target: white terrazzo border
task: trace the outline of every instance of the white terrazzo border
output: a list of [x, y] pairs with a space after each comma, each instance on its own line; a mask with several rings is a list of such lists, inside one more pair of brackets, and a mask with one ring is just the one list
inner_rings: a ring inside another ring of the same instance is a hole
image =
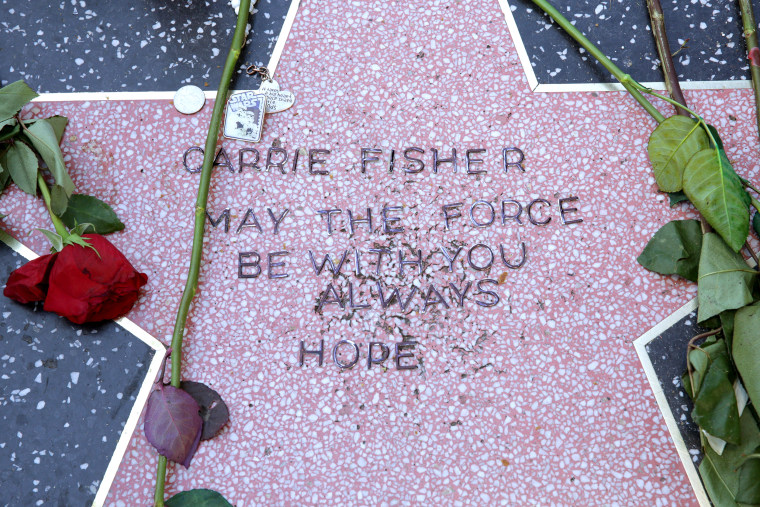
[[694, 463], [682, 437], [676, 421], [665, 397], [656, 373], [646, 350], [646, 346], [665, 331], [697, 308], [697, 299], [695, 298], [670, 315], [646, 333], [634, 341], [634, 345], [656, 399], [657, 404], [665, 420], [667, 427], [698, 501], [701, 507], [710, 507], [711, 505], [699, 476], [698, 470]]

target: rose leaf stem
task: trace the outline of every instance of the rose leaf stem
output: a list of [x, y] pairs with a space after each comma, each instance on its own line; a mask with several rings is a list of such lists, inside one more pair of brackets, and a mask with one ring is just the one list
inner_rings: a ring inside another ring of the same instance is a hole
[[632, 78], [618, 67], [599, 49], [592, 43], [555, 8], [546, 0], [531, 0], [548, 15], [592, 56], [610, 72], [623, 86], [632, 96], [658, 123], [662, 123], [666, 119], [656, 108], [634, 85]]
[[[223, 70], [210, 122], [205, 148], [204, 156], [195, 208], [195, 220], [190, 264], [187, 279], [178, 310], [171, 342], [171, 386], [179, 387], [181, 379], [182, 343], [188, 312], [197, 289], [202, 253], [206, 209], [214, 158], [224, 105], [236, 64], [244, 44], [246, 27], [249, 14], [250, 0], [241, 0], [235, 29], [230, 49]], [[164, 492], [167, 461], [167, 457], [159, 456], [154, 501], [155, 507], [162, 507], [164, 503]]]
[[750, 196], [752, 206], [759, 212], [760, 212], [760, 203], [754, 196]]
[[46, 183], [41, 173], [38, 171], [37, 178], [37, 182], [48, 212], [57, 234], [65, 238], [68, 234], [68, 231], [60, 218], [53, 213], [51, 206], [51, 197]]
[[[741, 10], [744, 34], [748, 54], [754, 50], [757, 54], [758, 42], [758, 38], [751, 0], [739, 0], [740, 10]], [[756, 105], [756, 119], [758, 126], [758, 132], [760, 135], [760, 68], [755, 59], [750, 58], [750, 70]]]
[[743, 181], [743, 182], [745, 186], [746, 187], [751, 189], [757, 193], [760, 194], [760, 190], [756, 187], [750, 182], [746, 180]]
[[[686, 106], [686, 102], [676, 73], [672, 57], [665, 27], [665, 19], [660, 0], [647, 0], [647, 6], [649, 13], [653, 33], [659, 55], [664, 77], [666, 87], [671, 97], [681, 105]], [[680, 106], [674, 106], [677, 114], [684, 116], [689, 116], [688, 112]]]

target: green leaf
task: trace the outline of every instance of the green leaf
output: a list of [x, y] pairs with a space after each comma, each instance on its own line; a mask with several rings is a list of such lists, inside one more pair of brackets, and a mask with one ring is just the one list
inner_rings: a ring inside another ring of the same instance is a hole
[[18, 122], [17, 122], [16, 118], [11, 117], [13, 118], [8, 118], [1, 121], [0, 122], [0, 131], [7, 128], [9, 129], [17, 125]]
[[55, 116], [44, 119], [52, 126], [55, 135], [59, 145], [63, 138], [63, 135], [68, 122], [67, 118], [59, 115], [55, 115]]
[[739, 414], [735, 393], [733, 387], [732, 368], [724, 340], [718, 340], [707, 354], [709, 364], [698, 388], [698, 393], [694, 400], [694, 408], [691, 415], [694, 422], [712, 435], [730, 443], [739, 444], [740, 433]]
[[60, 252], [63, 248], [63, 238], [58, 234], [54, 232], [43, 229], [38, 228], [37, 230], [45, 235], [51, 243], [53, 252]]
[[677, 204], [681, 202], [688, 202], [688, 198], [683, 191], [668, 193], [669, 199], [669, 204], [671, 208]]
[[39, 95], [22, 81], [18, 80], [0, 89], [0, 121], [12, 117], [18, 113], [24, 105]]
[[752, 226], [755, 232], [759, 237], [760, 235], [760, 212], [756, 212], [753, 217], [752, 222]]
[[693, 393], [692, 388], [691, 381], [689, 377], [688, 372], [684, 372], [681, 376], [681, 382], [684, 389], [688, 396], [693, 399]]
[[723, 345], [717, 342], [716, 338], [713, 336], [707, 338], [699, 348], [694, 349], [689, 352], [689, 360], [693, 367], [692, 372], [694, 380], [693, 390], [686, 391], [691, 395], [692, 399], [696, 397], [701, 387], [701, 383], [707, 371], [709, 364], [709, 359], [712, 354], [719, 354]]
[[760, 409], [760, 305], [756, 304], [741, 309], [736, 312], [734, 324], [734, 337], [732, 347], [732, 354], [736, 367], [751, 401], [756, 408]]
[[668, 118], [657, 127], [651, 134], [647, 148], [657, 184], [661, 191], [676, 192], [683, 188], [683, 174], [688, 162], [696, 153], [709, 147], [709, 139], [698, 122], [689, 118], [675, 115]]
[[738, 492], [736, 496], [736, 501], [745, 504], [756, 505], [760, 504], [760, 455], [757, 455], [759, 449], [756, 449], [753, 455], [749, 457], [741, 467], [739, 471], [739, 479]]
[[700, 322], [700, 326], [709, 329], [716, 329], [721, 327], [721, 323], [720, 318], [718, 315], [704, 321]]
[[757, 273], [748, 266], [741, 255], [733, 252], [716, 233], [707, 233], [703, 237], [699, 268], [698, 291], [698, 321], [701, 322], [726, 310], [738, 309], [751, 303], [753, 299], [751, 291], [753, 280]]
[[165, 503], [166, 507], [233, 507], [219, 492], [207, 489], [194, 489], [187, 491], [181, 492], [168, 499]]
[[36, 195], [37, 186], [38, 162], [37, 158], [34, 153], [27, 145], [22, 142], [15, 142], [9, 148], [5, 156], [6, 163], [5, 167], [8, 171], [12, 179], [23, 191], [32, 195]]
[[[68, 121], [67, 117], [57, 115], [43, 119], [47, 122], [53, 127], [54, 132], [59, 144], [62, 141], [65, 128], [66, 128]], [[28, 127], [41, 119], [32, 119], [30, 120], [24, 120], [24, 124]]]
[[690, 200], [733, 250], [738, 252], [746, 241], [749, 230], [749, 210], [750, 198], [722, 150], [705, 149], [699, 152], [690, 159], [683, 173], [683, 189]]
[[25, 132], [25, 136], [30, 140], [35, 148], [39, 153], [53, 175], [57, 184], [63, 187], [69, 196], [74, 192], [74, 185], [67, 172], [64, 163], [58, 140], [52, 125], [45, 120], [38, 120], [31, 125]]
[[66, 211], [61, 217], [62, 220], [67, 227], [71, 228], [75, 227], [77, 223], [87, 223], [92, 224], [96, 233], [103, 235], [118, 231], [123, 230], [125, 226], [119, 219], [110, 206], [104, 202], [94, 197], [81, 194], [75, 194], [70, 197]]
[[0, 158], [0, 193], [5, 189], [10, 181], [10, 175], [8, 171], [4, 169], [3, 165], [6, 160], [4, 152]]
[[740, 421], [741, 432], [740, 445], [727, 444], [722, 455], [718, 455], [709, 445], [705, 446], [703, 459], [699, 468], [699, 472], [708, 494], [714, 505], [721, 507], [737, 505], [737, 496], [740, 492], [740, 483], [741, 469], [746, 459], [760, 444], [760, 433], [750, 410], [745, 410]]
[[720, 319], [723, 334], [726, 340], [726, 343], [729, 350], [732, 350], [732, 346], [734, 333], [734, 327], [735, 317], [736, 311], [732, 310], [728, 310], [721, 313], [719, 317]]
[[717, 130], [714, 126], [708, 124], [707, 127], [710, 132], [715, 140], [717, 144], [717, 146], [713, 144], [711, 138], [710, 141], [710, 147], [714, 148], [716, 147], [721, 150], [724, 150], [723, 143]]
[[50, 191], [51, 199], [51, 208], [54, 214], [58, 216], [62, 215], [66, 210], [68, 203], [68, 197], [65, 191], [61, 186], [57, 185], [53, 185]]
[[637, 260], [645, 269], [666, 275], [677, 274], [691, 281], [697, 281], [700, 255], [702, 244], [702, 234], [700, 225], [697, 220], [678, 220], [670, 222], [659, 229], [648, 243]]
[[0, 141], [5, 141], [18, 135], [21, 131], [21, 127], [13, 118], [8, 121], [14, 122], [16, 123], [8, 123], [4, 129], [0, 129]]

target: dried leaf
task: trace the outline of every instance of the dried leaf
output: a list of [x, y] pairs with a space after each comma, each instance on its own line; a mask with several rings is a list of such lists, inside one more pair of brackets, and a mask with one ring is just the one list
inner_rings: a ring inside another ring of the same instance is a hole
[[152, 392], [149, 398], [145, 415], [144, 429], [147, 439], [158, 451], [162, 455], [173, 461], [180, 463], [187, 468], [199, 444], [202, 428], [202, 421], [198, 413], [199, 409], [198, 405], [191, 396], [184, 391], [169, 385], [161, 386]]
[[680, 191], [683, 187], [683, 174], [688, 162], [696, 153], [709, 147], [709, 141], [705, 132], [697, 121], [683, 116], [672, 116], [663, 121], [651, 134], [647, 148], [650, 160], [652, 164], [655, 178], [659, 188], [663, 191], [674, 192]]
[[674, 207], [677, 204], [681, 202], [688, 202], [688, 198], [683, 191], [668, 193], [669, 199], [669, 203], [670, 207]]
[[744, 386], [752, 403], [756, 408], [760, 408], [760, 306], [755, 305], [742, 308], [735, 313], [732, 351], [733, 359]]
[[704, 354], [708, 364], [701, 382], [694, 381], [697, 388], [697, 395], [694, 399], [694, 408], [692, 412], [692, 418], [700, 427], [716, 437], [730, 443], [739, 444], [740, 430], [738, 407], [733, 385], [733, 371], [724, 340], [718, 340], [709, 351], [704, 352], [696, 350], [689, 355], [700, 353]]
[[689, 388], [687, 391], [693, 400], [700, 389], [702, 380], [706, 374], [709, 363], [709, 358], [713, 354], [718, 354], [723, 345], [718, 343], [716, 338], [713, 336], [707, 338], [700, 347], [693, 350], [689, 353], [689, 360], [692, 365], [692, 376], [694, 380], [694, 386]]
[[728, 310], [721, 313], [719, 317], [722, 328], [722, 332], [724, 337], [725, 337], [727, 346], [730, 352], [733, 348], [733, 338], [734, 334], [735, 310]]
[[697, 220], [678, 220], [670, 222], [658, 230], [646, 246], [637, 260], [646, 269], [665, 275], [677, 274], [691, 281], [697, 281], [699, 261], [702, 244], [702, 234], [700, 225]]
[[727, 310], [737, 309], [749, 304], [753, 301], [751, 290], [756, 273], [746, 263], [741, 255], [732, 251], [716, 233], [707, 233], [703, 237], [699, 269], [698, 292], [699, 307], [698, 312], [698, 322], [704, 321]]
[[722, 507], [737, 505], [737, 496], [742, 497], [740, 490], [742, 466], [745, 462], [747, 457], [760, 445], [760, 432], [750, 411], [746, 409], [740, 420], [741, 432], [740, 445], [726, 444], [722, 455], [718, 455], [711, 447], [707, 446], [704, 450], [704, 456], [699, 468], [699, 472], [708, 494], [714, 505]]
[[713, 149], [705, 149], [694, 155], [687, 164], [683, 174], [683, 189], [689, 199], [734, 251], [738, 252], [746, 241], [749, 231], [749, 212], [750, 198], [728, 160], [724, 151]]
[[760, 505], [760, 455], [758, 455], [760, 449], [756, 449], [752, 455], [748, 457], [744, 464], [741, 467], [739, 471], [739, 478], [738, 491], [736, 497], [736, 502], [752, 505]]
[[203, 421], [203, 426], [201, 440], [207, 440], [213, 438], [226, 424], [229, 420], [229, 410], [219, 394], [214, 390], [202, 383], [190, 381], [183, 381], [180, 385], [181, 389], [190, 394], [200, 407], [200, 415]]

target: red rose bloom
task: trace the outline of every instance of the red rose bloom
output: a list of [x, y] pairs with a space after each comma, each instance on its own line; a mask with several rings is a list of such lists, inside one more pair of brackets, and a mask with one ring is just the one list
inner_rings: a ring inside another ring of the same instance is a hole
[[3, 293], [8, 297], [23, 303], [44, 299], [44, 309], [65, 317], [75, 323], [97, 322], [118, 317], [129, 311], [136, 301], [140, 287], [147, 283], [147, 276], [136, 271], [120, 251], [102, 236], [95, 234], [82, 235], [95, 250], [77, 245], [67, 245], [58, 253], [41, 257], [28, 263], [12, 273]]

